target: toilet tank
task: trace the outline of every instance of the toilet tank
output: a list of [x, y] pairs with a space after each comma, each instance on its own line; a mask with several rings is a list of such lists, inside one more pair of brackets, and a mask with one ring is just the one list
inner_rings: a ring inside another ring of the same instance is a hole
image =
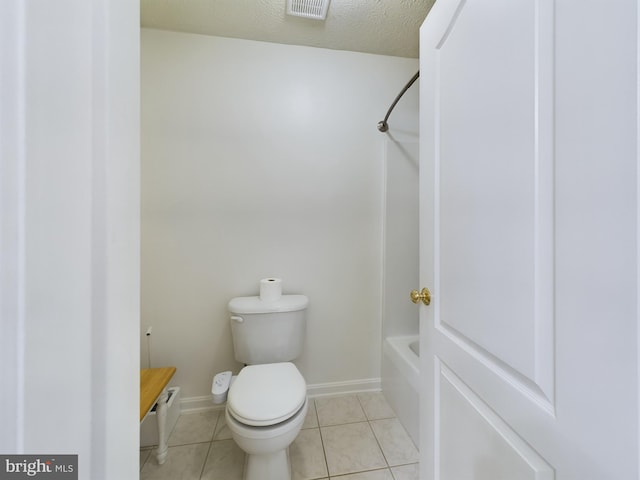
[[305, 338], [306, 328], [306, 311], [308, 304], [308, 298], [303, 295], [282, 295], [277, 301], [265, 302], [258, 297], [235, 297], [228, 304], [235, 359], [240, 362], [248, 365], [292, 361], [301, 354]]

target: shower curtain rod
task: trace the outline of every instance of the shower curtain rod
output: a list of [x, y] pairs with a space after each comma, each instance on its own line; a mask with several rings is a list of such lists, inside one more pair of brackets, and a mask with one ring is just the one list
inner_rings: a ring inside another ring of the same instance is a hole
[[388, 131], [389, 127], [387, 121], [396, 104], [404, 94], [412, 85], [416, 81], [419, 76], [419, 70], [409, 81], [397, 96], [391, 105], [387, 112], [385, 117], [383, 121], [378, 122], [377, 127], [380, 132], [384, 132]]

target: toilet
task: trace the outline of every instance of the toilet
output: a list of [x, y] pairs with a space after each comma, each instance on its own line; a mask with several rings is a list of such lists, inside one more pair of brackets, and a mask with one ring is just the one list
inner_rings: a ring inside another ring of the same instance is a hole
[[301, 354], [305, 338], [308, 298], [303, 295], [282, 295], [275, 301], [264, 301], [259, 297], [235, 297], [228, 303], [235, 360], [246, 365], [233, 379], [228, 371], [215, 376], [212, 391], [216, 403], [226, 400], [225, 416], [227, 425], [235, 442], [247, 455], [244, 478], [248, 480], [291, 480], [291, 473], [288, 448], [301, 430], [308, 408], [306, 383], [302, 375], [292, 361]]

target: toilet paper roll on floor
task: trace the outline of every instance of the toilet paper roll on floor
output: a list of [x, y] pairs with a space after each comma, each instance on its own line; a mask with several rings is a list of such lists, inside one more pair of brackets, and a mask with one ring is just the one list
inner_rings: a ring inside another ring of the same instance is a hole
[[261, 301], [266, 302], [274, 302], [280, 299], [282, 295], [282, 283], [281, 279], [275, 278], [267, 278], [260, 280], [260, 293], [259, 297]]

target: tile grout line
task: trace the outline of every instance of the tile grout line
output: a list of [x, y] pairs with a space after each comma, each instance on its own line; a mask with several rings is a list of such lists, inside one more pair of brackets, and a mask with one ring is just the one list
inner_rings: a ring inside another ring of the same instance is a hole
[[386, 455], [385, 454], [381, 444], [375, 432], [375, 431], [371, 425], [371, 421], [367, 412], [363, 405], [359, 395], [356, 394], [356, 397], [362, 409], [366, 419], [367, 419], [367, 423], [375, 439], [379, 449], [382, 454], [388, 469], [390, 470], [390, 465]]
[[[356, 399], [361, 408], [363, 413], [365, 417], [365, 422], [350, 422], [339, 425], [346, 425], [354, 423], [364, 423], [366, 422], [371, 431], [383, 457], [387, 466], [382, 468], [376, 468], [363, 470], [342, 475], [350, 475], [364, 473], [368, 472], [377, 471], [387, 470], [394, 480], [395, 478], [391, 469], [391, 468], [373, 428], [371, 426], [369, 416], [358, 394], [355, 394]], [[334, 479], [332, 478], [338, 479], [341, 477], [339, 476], [329, 476], [329, 480]]]
[[209, 459], [209, 456], [213, 447], [213, 443], [218, 425], [220, 421], [220, 412], [218, 412], [216, 417], [216, 421], [213, 427], [213, 429], [209, 443], [208, 449], [202, 466], [201, 471], [199, 478], [202, 479], [207, 463]]
[[203, 478], [204, 472], [211, 453], [213, 442], [212, 440], [210, 443], [209, 441], [209, 445], [201, 470], [201, 472], [198, 478], [201, 479]]
[[318, 423], [318, 430], [320, 437], [324, 460], [327, 474], [327, 478], [331, 478], [329, 470], [327, 458], [322, 431], [319, 418], [317, 403], [313, 399], [317, 425]]
[[[367, 424], [386, 463], [386, 467], [369, 469], [334, 476], [328, 475], [330, 480], [334, 478], [338, 479], [342, 476], [364, 473], [374, 471], [387, 470], [394, 480], [395, 478], [388, 460], [376, 435], [371, 425], [369, 416], [358, 394], [354, 394], [355, 397], [364, 415], [364, 421], [358, 420], [360, 421], [346, 422], [330, 426], [339, 426], [357, 423], [367, 423]], [[325, 454], [325, 462], [326, 460], [326, 452], [324, 452], [324, 442], [323, 444], [323, 451]], [[321, 438], [322, 440], [322, 430], [320, 430]], [[327, 463], [327, 470], [329, 474], [328, 463]], [[320, 426], [319, 417], [318, 419], [319, 428]]]
[[[360, 398], [359, 394], [357, 394], [358, 401], [359, 401], [362, 407], [370, 427], [386, 462], [389, 470], [393, 479], [395, 480], [395, 475], [392, 468], [397, 467], [417, 464], [420, 462], [410, 462], [397, 465], [391, 465], [377, 436], [375, 430], [371, 425], [371, 421], [387, 420], [392, 419], [397, 419], [397, 413], [392, 410], [395, 416], [391, 417], [386, 417], [373, 419], [369, 419], [369, 418]], [[417, 448], [411, 438], [411, 442], [417, 450]], [[402, 425], [402, 428], [406, 431]]]

